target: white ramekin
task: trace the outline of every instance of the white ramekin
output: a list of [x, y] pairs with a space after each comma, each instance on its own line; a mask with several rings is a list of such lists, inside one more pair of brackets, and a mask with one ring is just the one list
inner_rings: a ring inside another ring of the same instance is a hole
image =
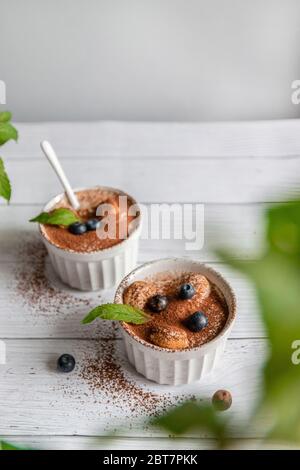
[[115, 296], [115, 303], [123, 303], [123, 292], [133, 282], [144, 279], [163, 272], [177, 273], [186, 272], [196, 272], [205, 275], [216, 287], [224, 297], [229, 309], [229, 315], [226, 325], [220, 334], [210, 342], [198, 347], [179, 351], [163, 348], [150, 344], [132, 333], [125, 323], [121, 323], [121, 329], [125, 342], [126, 351], [129, 361], [137, 371], [148, 379], [160, 384], [181, 385], [198, 381], [213, 370], [223, 355], [225, 344], [233, 325], [236, 315], [236, 300], [235, 295], [231, 287], [221, 274], [203, 263], [183, 258], [172, 258], [159, 260], [147, 263], [137, 268], [125, 277], [118, 287]]
[[[128, 238], [113, 247], [102, 250], [86, 253], [79, 253], [74, 251], [61, 249], [57, 247], [46, 238], [41, 225], [39, 227], [39, 231], [42, 239], [46, 247], [54, 269], [57, 274], [64, 283], [74, 288], [85, 291], [92, 291], [111, 288], [117, 285], [125, 275], [131, 271], [137, 264], [138, 246], [141, 229], [141, 218], [138, 225]], [[118, 194], [128, 196], [136, 205], [136, 201], [130, 196], [124, 192], [114, 188], [99, 186], [98, 187], [77, 189], [74, 191], [80, 191], [97, 188], [114, 192]], [[43, 211], [48, 212], [65, 196], [65, 193], [61, 193], [54, 198], [44, 207]]]

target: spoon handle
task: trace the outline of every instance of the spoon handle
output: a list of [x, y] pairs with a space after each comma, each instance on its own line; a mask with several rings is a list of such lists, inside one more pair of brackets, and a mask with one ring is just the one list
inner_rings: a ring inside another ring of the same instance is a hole
[[56, 154], [51, 144], [47, 141], [42, 141], [40, 145], [44, 153], [52, 167], [56, 173], [63, 187], [72, 206], [75, 210], [79, 209], [80, 205], [78, 200], [65, 174]]

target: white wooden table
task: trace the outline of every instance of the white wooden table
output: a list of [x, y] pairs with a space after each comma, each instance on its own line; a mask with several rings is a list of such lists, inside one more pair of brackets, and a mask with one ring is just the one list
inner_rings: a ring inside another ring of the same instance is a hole
[[[260, 369], [266, 349], [265, 335], [260, 323], [254, 293], [244, 278], [217, 261], [209, 246], [213, 243], [232, 246], [236, 256], [249, 259], [255, 256], [262, 239], [261, 215], [267, 204], [297, 194], [300, 168], [300, 120], [270, 122], [181, 124], [104, 123], [67, 123], [17, 124], [20, 135], [19, 144], [10, 143], [1, 149], [14, 187], [11, 205], [0, 204], [1, 223], [0, 238], [0, 338], [6, 342], [7, 364], [0, 366], [0, 435], [8, 440], [39, 448], [210, 448], [214, 443], [208, 436], [192, 434], [176, 441], [144, 423], [148, 417], [137, 408], [131, 416], [126, 403], [126, 396], [108, 403], [107, 391], [101, 389], [93, 390], [81, 375], [80, 369], [87, 356], [94, 357], [105, 342], [114, 344], [116, 359], [125, 375], [138, 387], [168, 398], [172, 404], [191, 394], [207, 400], [217, 388], [226, 388], [232, 392], [234, 403], [229, 412], [238, 424], [243, 424], [255, 402], [260, 389]], [[172, 388], [152, 384], [135, 374], [126, 362], [119, 337], [110, 325], [81, 327], [80, 320], [90, 307], [112, 298], [112, 293], [89, 295], [68, 291], [58, 283], [42, 253], [34, 225], [28, 223], [28, 219], [39, 212], [43, 204], [60, 190], [59, 184], [40, 151], [39, 141], [47, 138], [53, 143], [74, 186], [101, 184], [123, 188], [143, 203], [164, 202], [199, 202], [205, 204], [205, 245], [201, 252], [194, 254], [186, 253], [181, 242], [141, 241], [140, 261], [169, 256], [193, 256], [215, 266], [226, 275], [236, 291], [239, 303], [238, 318], [221, 365], [214, 375], [202, 383], [186, 387]], [[77, 360], [76, 371], [68, 376], [55, 371], [56, 358], [63, 352], [73, 353]], [[263, 422], [253, 428], [245, 429], [245, 436], [254, 446], [263, 434]], [[46, 273], [40, 286], [35, 285], [44, 268]], [[231, 430], [233, 438], [239, 434], [234, 423]], [[108, 437], [117, 427], [118, 437]]]

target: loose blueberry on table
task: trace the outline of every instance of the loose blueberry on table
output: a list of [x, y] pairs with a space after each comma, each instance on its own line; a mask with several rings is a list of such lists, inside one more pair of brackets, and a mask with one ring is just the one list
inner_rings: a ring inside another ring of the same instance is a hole
[[85, 223], [77, 222], [76, 222], [72, 224], [68, 227], [69, 232], [75, 235], [79, 235], [83, 234], [87, 231], [87, 227]]
[[168, 300], [166, 296], [160, 295], [156, 295], [152, 297], [151, 297], [149, 301], [148, 302], [148, 306], [150, 310], [156, 313], [158, 313], [162, 311], [166, 308], [168, 304]]
[[185, 320], [185, 324], [188, 329], [193, 332], [198, 332], [205, 328], [208, 324], [208, 320], [206, 316], [203, 312], [199, 311], [194, 313]]
[[73, 356], [69, 354], [63, 354], [58, 358], [57, 365], [59, 371], [67, 373], [72, 372], [75, 367], [76, 362]]
[[182, 285], [181, 286], [179, 290], [179, 298], [183, 300], [187, 300], [192, 298], [195, 294], [195, 290], [193, 286], [191, 284], [187, 283]]

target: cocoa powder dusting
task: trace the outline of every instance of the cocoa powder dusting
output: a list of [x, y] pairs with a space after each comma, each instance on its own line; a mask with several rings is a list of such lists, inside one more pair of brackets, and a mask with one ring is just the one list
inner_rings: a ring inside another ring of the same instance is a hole
[[16, 286], [15, 293], [22, 302], [30, 307], [31, 311], [39, 315], [46, 315], [50, 313], [58, 313], [61, 309], [63, 304], [64, 308], [69, 310], [80, 307], [86, 307], [87, 310], [94, 305], [96, 299], [90, 299], [86, 297], [79, 297], [53, 286], [46, 275], [46, 262], [47, 252], [43, 244], [38, 238], [31, 235], [28, 239], [23, 240], [22, 245], [16, 249], [19, 262], [16, 265], [15, 272]]
[[168, 409], [174, 402], [174, 398], [178, 403], [178, 397], [173, 396], [167, 392], [162, 394], [154, 393], [145, 389], [140, 386], [132, 379], [128, 377], [117, 354], [114, 342], [106, 341], [102, 341], [99, 346], [98, 354], [96, 358], [87, 355], [82, 361], [82, 365], [79, 374], [80, 379], [87, 383], [91, 392], [94, 394], [101, 393], [101, 403], [103, 407], [103, 395], [106, 405], [112, 404], [114, 408], [121, 409], [124, 417], [135, 417], [141, 415], [153, 416]]

